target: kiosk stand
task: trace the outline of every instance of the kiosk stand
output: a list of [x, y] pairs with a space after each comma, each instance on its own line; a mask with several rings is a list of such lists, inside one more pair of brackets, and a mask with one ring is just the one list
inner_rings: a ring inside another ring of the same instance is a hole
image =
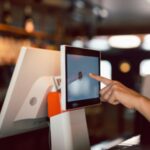
[[[28, 119], [28, 118], [32, 119], [37, 117], [37, 115], [41, 117], [45, 114], [46, 114], [45, 110], [39, 112], [39, 109], [47, 107], [45, 102], [44, 104], [45, 95], [48, 95], [48, 116], [50, 119], [50, 124], [49, 122], [50, 127], [51, 139], [50, 143], [51, 143], [52, 150], [90, 150], [90, 145], [87, 126], [86, 121], [85, 112], [84, 108], [70, 111], [63, 112], [61, 111], [60, 94], [58, 91], [57, 85], [56, 85], [54, 77], [50, 76], [44, 76], [35, 81], [26, 99], [27, 99], [24, 103], [22, 108], [20, 110], [15, 120], [16, 121], [17, 121], [23, 118], [24, 119]], [[36, 108], [33, 109], [33, 105], [36, 105]], [[26, 109], [31, 110], [31, 111], [27, 112]], [[40, 106], [45, 105], [45, 107]], [[29, 105], [30, 102], [32, 105]], [[34, 96], [37, 95], [36, 97]], [[39, 113], [42, 112], [44, 113]]]
[[48, 115], [50, 119], [50, 123], [51, 139], [51, 144], [52, 150], [90, 150], [90, 144], [89, 139], [87, 126], [86, 121], [85, 112], [84, 108], [76, 110], [64, 112], [61, 111], [60, 102], [60, 96], [59, 92], [52, 92], [48, 94]]

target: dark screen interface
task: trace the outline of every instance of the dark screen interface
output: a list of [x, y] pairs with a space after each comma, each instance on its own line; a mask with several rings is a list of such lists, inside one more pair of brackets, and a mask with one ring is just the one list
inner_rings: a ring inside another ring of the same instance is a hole
[[99, 59], [98, 57], [90, 56], [84, 56], [80, 55], [68, 54], [67, 57], [67, 91], [68, 95], [67, 96], [68, 102], [71, 102], [79, 100], [85, 100], [99, 97], [99, 83], [93, 79], [92, 80], [89, 76], [89, 73], [92, 73], [99, 74]]

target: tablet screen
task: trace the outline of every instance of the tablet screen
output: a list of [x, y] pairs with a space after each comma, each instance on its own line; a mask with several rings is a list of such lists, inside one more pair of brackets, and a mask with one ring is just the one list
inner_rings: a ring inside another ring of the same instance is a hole
[[89, 50], [89, 49], [78, 48], [66, 46], [65, 48], [66, 52], [65, 50], [66, 68], [65, 74], [66, 82], [66, 107], [67, 109], [76, 108], [84, 106], [88, 106], [92, 104], [96, 104], [101, 102], [100, 101], [99, 97], [100, 97], [99, 93], [100, 87], [100, 83], [93, 79], [89, 77], [89, 73], [93, 73], [99, 75], [100, 73], [100, 52], [98, 51]]
[[68, 54], [67, 57], [67, 83], [68, 89], [67, 87], [68, 102], [83, 100], [84, 101], [87, 99], [95, 98], [99, 97], [99, 87], [98, 82], [88, 77], [90, 72], [92, 73], [99, 74], [99, 70], [98, 68], [99, 64], [99, 60], [97, 57], [80, 55], [70, 54]]

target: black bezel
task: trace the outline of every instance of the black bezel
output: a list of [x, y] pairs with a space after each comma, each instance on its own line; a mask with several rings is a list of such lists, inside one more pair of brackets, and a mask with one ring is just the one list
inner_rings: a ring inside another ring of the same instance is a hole
[[[67, 76], [68, 78], [67, 73], [67, 54], [73, 54], [77, 55], [90, 56], [98, 57], [99, 61], [98, 71], [100, 76], [100, 52], [98, 51], [82, 48], [67, 46], [65, 46], [65, 53], [66, 51], [65, 58], [65, 63], [66, 61], [65, 66], [66, 70], [65, 77], [66, 79], [65, 80], [66, 84], [65, 82], [66, 86], [66, 108], [69, 109], [74, 109], [80, 107], [85, 107], [91, 105], [97, 104], [100, 103], [100, 95], [99, 93], [99, 97], [90, 99], [80, 100], [69, 102], [68, 101], [68, 96], [67, 91], [68, 91]], [[98, 83], [99, 87], [100, 90], [100, 83]]]

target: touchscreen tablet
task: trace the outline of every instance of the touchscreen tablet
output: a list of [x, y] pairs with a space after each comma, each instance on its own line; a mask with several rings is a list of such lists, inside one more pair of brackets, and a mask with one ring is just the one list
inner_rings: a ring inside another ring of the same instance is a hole
[[74, 47], [63, 45], [61, 47], [61, 78], [62, 82], [61, 87], [61, 104], [62, 110], [74, 109], [100, 103], [100, 96], [99, 92], [100, 88], [100, 83], [93, 79], [89, 77], [89, 73], [92, 73], [100, 75], [100, 52], [98, 51], [87, 49]]

